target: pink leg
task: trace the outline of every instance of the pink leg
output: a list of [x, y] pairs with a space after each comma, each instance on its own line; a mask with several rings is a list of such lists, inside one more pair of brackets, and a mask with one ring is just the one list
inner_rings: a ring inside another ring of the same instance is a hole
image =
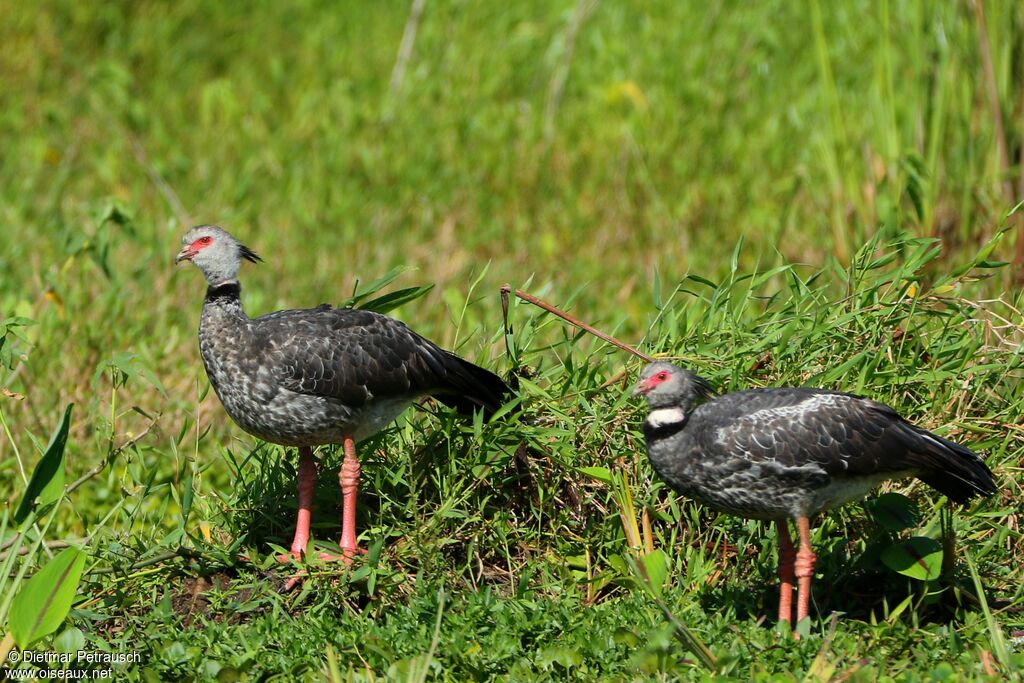
[[339, 482], [342, 490], [343, 500], [343, 528], [340, 546], [346, 558], [351, 559], [352, 554], [357, 551], [357, 543], [355, 529], [355, 521], [359, 480], [361, 467], [356, 452], [354, 440], [350, 437], [346, 436], [344, 440], [344, 448], [345, 454], [342, 466], [339, 473]]
[[358, 548], [355, 525], [358, 489], [361, 468], [356, 452], [354, 440], [349, 436], [345, 436], [343, 444], [345, 453], [342, 465], [339, 472], [339, 481], [343, 497], [342, 522], [342, 533], [340, 544], [342, 554], [341, 558], [325, 553], [320, 557], [325, 560], [343, 560], [346, 564], [350, 563], [354, 555], [364, 551]]
[[[317, 475], [317, 464], [310, 447], [299, 447], [299, 461], [297, 481], [298, 499], [298, 509], [295, 532], [290, 549], [290, 555], [281, 555], [277, 559], [282, 562], [288, 562], [293, 558], [299, 561], [305, 553], [310, 537], [311, 509], [313, 504]], [[290, 591], [301, 579], [301, 574], [291, 577], [285, 584], [284, 591]]]
[[795, 566], [796, 554], [793, 547], [787, 520], [776, 520], [779, 539], [779, 560], [778, 575], [780, 579], [780, 587], [778, 620], [782, 622], [791, 623], [792, 613], [792, 597], [795, 580]]
[[811, 546], [809, 518], [805, 517], [799, 517], [797, 523], [800, 539], [795, 565], [795, 574], [798, 580], [798, 598], [796, 616], [798, 622], [809, 615], [809, 603], [811, 595], [811, 585], [816, 558]]
[[[299, 560], [304, 554], [310, 538], [310, 531], [311, 513], [317, 477], [317, 464], [310, 447], [300, 447], [297, 482], [298, 500], [298, 510], [294, 537], [290, 548], [291, 556]], [[280, 556], [280, 561], [288, 561], [288, 556]]]
[[321, 553], [320, 558], [325, 561], [341, 561], [348, 565], [356, 553], [363, 553], [367, 552], [356, 545], [355, 534], [355, 500], [359, 492], [359, 460], [355, 455], [355, 442], [351, 436], [344, 436], [345, 458], [341, 463], [341, 469], [338, 473], [338, 481], [341, 485], [341, 552], [341, 556], [328, 553]]

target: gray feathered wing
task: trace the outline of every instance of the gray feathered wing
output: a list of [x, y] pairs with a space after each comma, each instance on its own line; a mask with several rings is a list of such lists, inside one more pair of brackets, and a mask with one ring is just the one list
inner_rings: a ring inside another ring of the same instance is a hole
[[956, 502], [965, 502], [975, 495], [990, 495], [996, 491], [991, 471], [977, 455], [968, 449], [910, 424], [888, 406], [872, 400], [848, 394], [806, 389], [773, 389], [736, 393], [720, 409], [715, 401], [700, 408], [710, 411], [701, 418], [718, 427], [705, 431], [706, 438], [716, 439], [719, 446], [754, 461], [774, 461], [784, 466], [803, 469], [815, 464], [829, 476], [870, 476], [911, 472]]
[[255, 319], [254, 352], [264, 355], [281, 387], [295, 392], [333, 398], [357, 409], [373, 398], [393, 398], [431, 395], [467, 414], [478, 406], [488, 412], [497, 410], [509, 390], [506, 384], [494, 374], [444, 350], [414, 332], [401, 322], [374, 312], [351, 309], [336, 309], [324, 305], [315, 309], [281, 311]]

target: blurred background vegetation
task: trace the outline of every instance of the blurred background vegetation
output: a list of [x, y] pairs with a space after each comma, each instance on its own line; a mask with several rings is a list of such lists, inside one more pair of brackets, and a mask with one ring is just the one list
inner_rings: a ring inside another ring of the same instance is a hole
[[[89, 379], [115, 350], [137, 353], [175, 396], [194, 386], [198, 365], [192, 336], [202, 289], [193, 272], [180, 276], [169, 262], [188, 223], [218, 222], [242, 236], [267, 262], [243, 274], [251, 313], [343, 299], [355, 278], [372, 279], [398, 264], [418, 269], [410, 279], [438, 284], [430, 297], [402, 315], [442, 343], [454, 342], [449, 310], [486, 267], [471, 314], [496, 323], [498, 285], [528, 281], [561, 303], [576, 295], [577, 314], [633, 334], [645, 328], [654, 274], [669, 283], [692, 271], [712, 277], [725, 271], [737, 239], [746, 238], [740, 265], [764, 269], [786, 262], [819, 267], [833, 258], [843, 262], [880, 227], [941, 239], [946, 253], [970, 253], [999, 230], [1016, 199], [1024, 112], [1024, 8], [1015, 0], [989, 0], [983, 7], [1001, 130], [992, 114], [976, 6], [970, 2], [765, 2], [739, 8], [728, 3], [436, 2], [411, 15], [409, 2], [204, 3], [185, 2], [13, 2], [0, 4], [0, 135], [5, 143], [0, 165], [0, 310], [38, 320], [32, 340], [48, 340], [9, 388], [28, 397], [8, 409], [31, 429], [54, 423], [64, 400], [90, 400]], [[1014, 259], [1012, 234], [994, 256]], [[398, 55], [403, 33], [415, 30], [404, 59]], [[1000, 292], [1013, 277], [1007, 269], [989, 292]]]
[[[203, 290], [199, 274], [171, 264], [182, 234], [193, 223], [219, 223], [239, 236], [266, 260], [242, 272], [249, 314], [337, 301], [397, 266], [412, 268], [396, 285], [436, 284], [429, 294], [396, 312], [417, 331], [505, 373], [498, 288], [505, 282], [527, 289], [632, 342], [651, 329], [666, 294], [689, 273], [715, 279], [791, 265], [793, 273], [843, 272], [872, 236], [938, 238], [943, 254], [910, 269], [923, 287], [964, 263], [1006, 228], [987, 260], [1012, 262], [981, 281], [957, 280], [957, 295], [991, 302], [1007, 333], [991, 343], [1019, 359], [1024, 238], [1012, 208], [1024, 198], [1024, 5], [1017, 0], [724, 2], [536, 0], [508, 3], [422, 0], [363, 3], [308, 0], [286, 3], [125, 0], [102, 2], [0, 2], [0, 319], [8, 332], [0, 352], [0, 407], [8, 437], [0, 440], [0, 479], [15, 502], [23, 487], [12, 443], [34, 459], [32, 442], [44, 442], [68, 402], [77, 403], [69, 449], [69, 467], [78, 475], [127, 442], [145, 456], [129, 474], [120, 465], [77, 493], [75, 511], [53, 527], [58, 537], [88, 530], [146, 479], [177, 487], [196, 467], [178, 451], [196, 451], [212, 482], [231, 482], [230, 468], [208, 453], [238, 435], [207, 386], [194, 339]], [[164, 494], [130, 501], [159, 521], [180, 506]], [[696, 336], [714, 337], [695, 317], [677, 302], [675, 313]], [[755, 362], [737, 349], [714, 349], [716, 362]], [[795, 383], [807, 378], [795, 355], [780, 377]], [[648, 347], [672, 351], [687, 343], [682, 331]], [[792, 310], [809, 315], [830, 299], [810, 297]], [[537, 340], [563, 338], [559, 324], [539, 328]], [[770, 293], [788, 287], [782, 276], [759, 281]], [[730, 311], [706, 323], [748, 325]], [[812, 354], [826, 367], [832, 346]], [[878, 368], [863, 364], [858, 387]], [[737, 339], [765, 336], [752, 325]], [[838, 276], [823, 287], [843, 289]]]

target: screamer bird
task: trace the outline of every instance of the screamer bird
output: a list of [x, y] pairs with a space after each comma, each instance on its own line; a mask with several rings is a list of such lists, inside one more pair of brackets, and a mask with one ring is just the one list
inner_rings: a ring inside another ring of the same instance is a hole
[[283, 310], [252, 319], [243, 310], [237, 276], [243, 259], [256, 263], [262, 259], [222, 228], [206, 224], [187, 231], [175, 262], [190, 261], [204, 274], [208, 285], [199, 324], [199, 342], [202, 359], [212, 386], [229, 416], [246, 432], [271, 443], [298, 447], [298, 513], [290, 555], [300, 559], [309, 543], [311, 512], [317, 475], [313, 446], [342, 443], [345, 453], [338, 477], [343, 497], [341, 557], [323, 554], [322, 558], [349, 560], [358, 550], [355, 522], [360, 466], [355, 445], [381, 430], [416, 400], [429, 395], [469, 416], [478, 409], [489, 415], [500, 407], [510, 389], [498, 376], [435, 345], [396, 320], [374, 312], [321, 305], [313, 309]]
[[[915, 476], [955, 502], [966, 503], [975, 496], [990, 496], [997, 491], [991, 471], [973, 451], [909, 423], [885, 404], [850, 394], [811, 388], [769, 388], [735, 392], [714, 398], [706, 380], [671, 363], [658, 361], [645, 366], [633, 393], [645, 396], [651, 410], [643, 424], [647, 452], [655, 471], [674, 489], [718, 511], [776, 523], [779, 539], [779, 621], [791, 622], [794, 579], [798, 582], [796, 621], [808, 615], [815, 560], [810, 537], [810, 518], [819, 512], [862, 498], [884, 480]], [[799, 533], [799, 549], [795, 551], [787, 524], [794, 519]]]

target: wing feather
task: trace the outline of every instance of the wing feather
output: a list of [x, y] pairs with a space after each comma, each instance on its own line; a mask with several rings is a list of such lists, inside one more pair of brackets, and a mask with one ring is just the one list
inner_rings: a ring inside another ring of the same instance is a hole
[[334, 309], [323, 305], [315, 309], [281, 311], [254, 320], [254, 353], [261, 354], [278, 385], [283, 389], [305, 394], [333, 398], [355, 407], [361, 406], [374, 397], [413, 397], [431, 394], [469, 414], [477, 405], [493, 412], [500, 406], [509, 390], [503, 381], [495, 375], [444, 350], [411, 330], [402, 322], [374, 312], [354, 309]]
[[894, 427], [902, 421], [891, 408], [871, 400], [848, 394], [818, 390], [793, 388], [748, 391], [730, 395], [730, 401], [713, 401], [697, 409], [693, 417], [703, 428], [704, 435], [718, 448], [739, 454], [753, 462], [774, 462], [791, 467], [816, 465], [829, 474], [873, 474], [907, 470], [905, 450]]
[[354, 406], [361, 405], [374, 396], [398, 397], [428, 393], [439, 387], [439, 379], [427, 358], [441, 351], [400, 322], [374, 312], [351, 309], [332, 309], [322, 306], [317, 309], [282, 311], [254, 320], [255, 337], [254, 352], [263, 354], [279, 387], [294, 392], [337, 399]]

